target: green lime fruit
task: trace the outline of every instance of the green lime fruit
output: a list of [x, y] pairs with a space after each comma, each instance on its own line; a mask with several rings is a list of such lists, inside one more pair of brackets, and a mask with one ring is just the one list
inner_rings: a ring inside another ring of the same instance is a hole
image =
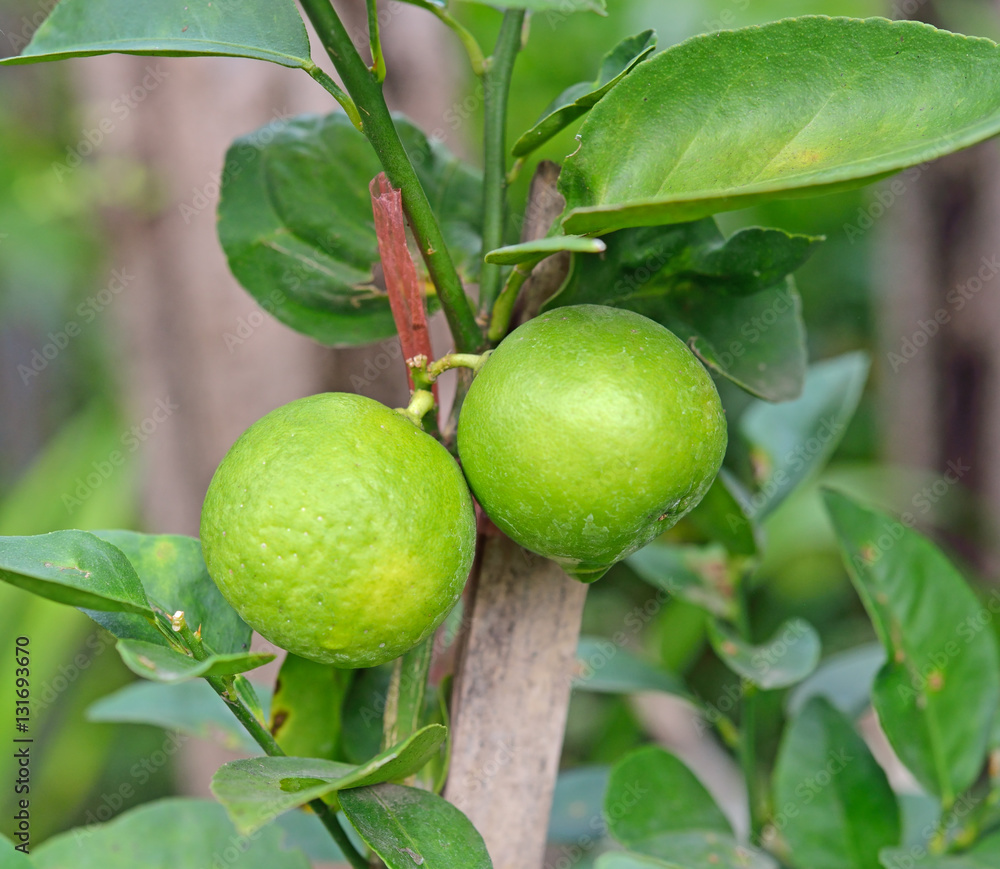
[[345, 668], [370, 667], [391, 660], [428, 638], [457, 601], [471, 567], [475, 546], [475, 517], [471, 497], [458, 465], [444, 447], [397, 412], [362, 396], [334, 393], [303, 398], [276, 409], [255, 423], [237, 440], [216, 471], [205, 498], [200, 534], [208, 571], [226, 599], [255, 630], [280, 647], [308, 659]]
[[502, 341], [477, 374], [462, 407], [458, 430], [458, 449], [467, 480], [484, 511], [503, 532], [527, 549], [558, 561], [568, 573], [584, 581], [597, 580], [609, 567], [668, 529], [701, 500], [719, 471], [727, 443], [726, 418], [716, 389], [705, 368], [679, 338], [662, 326], [634, 312], [584, 304], [554, 309], [520, 326]]

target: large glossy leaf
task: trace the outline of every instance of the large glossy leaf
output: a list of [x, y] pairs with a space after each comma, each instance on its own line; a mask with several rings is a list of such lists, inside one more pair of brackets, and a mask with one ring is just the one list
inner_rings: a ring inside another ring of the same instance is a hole
[[810, 699], [821, 697], [847, 716], [854, 718], [860, 716], [871, 704], [871, 691], [876, 675], [886, 661], [885, 651], [879, 643], [871, 643], [850, 650], [834, 654], [823, 660], [816, 671], [789, 693], [786, 705], [788, 712], [793, 715], [798, 714]]
[[285, 753], [291, 756], [333, 759], [337, 756], [344, 699], [353, 679], [353, 672], [314, 662], [289, 653], [283, 662], [278, 677], [270, 715], [270, 729]]
[[652, 585], [720, 617], [730, 619], [735, 617], [737, 610], [734, 578], [730, 570], [725, 549], [718, 545], [700, 546], [678, 546], [656, 541], [628, 557], [625, 562], [642, 579]]
[[[237, 653], [249, 650], [252, 631], [222, 596], [207, 571], [202, 554], [200, 542], [195, 538], [179, 535], [152, 535], [116, 530], [93, 532], [99, 537], [115, 546], [126, 555], [139, 577], [148, 599], [163, 611], [170, 614], [183, 610], [187, 623], [194, 632], [201, 628], [203, 639], [212, 650], [219, 653]], [[90, 612], [90, 616], [117, 637], [164, 643], [163, 637], [144, 620], [126, 614]]]
[[[283, 323], [325, 344], [336, 346], [367, 343], [393, 335], [395, 330], [387, 296], [375, 277], [379, 256], [368, 183], [382, 168], [367, 139], [358, 132], [342, 112], [324, 116], [305, 116], [270, 125], [236, 141], [227, 153], [219, 209], [219, 236], [233, 274], [258, 302]], [[432, 143], [408, 121], [397, 119], [399, 134], [442, 225], [450, 249], [465, 278], [477, 275], [481, 252], [480, 223], [481, 177], [437, 143]]]
[[212, 801], [188, 799], [169, 799], [143, 805], [127, 812], [105, 824], [82, 830], [71, 831], [50, 839], [33, 851], [33, 861], [37, 869], [204, 869], [216, 869], [221, 865], [233, 869], [310, 869], [309, 861], [300, 851], [285, 849], [283, 831], [277, 827], [268, 828], [251, 838], [240, 836], [229, 821], [222, 806]]
[[727, 240], [712, 219], [674, 226], [656, 226], [615, 232], [603, 237], [608, 249], [600, 258], [576, 256], [563, 289], [545, 307], [596, 304], [628, 308], [659, 322], [684, 339], [708, 366], [750, 392], [772, 401], [785, 401], [799, 396], [806, 368], [805, 337], [797, 291], [788, 276], [808, 259], [819, 240], [808, 236], [788, 234], [780, 230], [752, 228], [740, 231]]
[[341, 797], [342, 810], [365, 841], [384, 862], [388, 869], [492, 869], [492, 864], [481, 837], [472, 824], [456, 807], [442, 798], [427, 791], [385, 783], [375, 786], [344, 791]]
[[543, 112], [538, 122], [518, 139], [513, 149], [513, 156], [518, 158], [526, 156], [546, 142], [593, 107], [639, 63], [650, 55], [656, 46], [656, 35], [654, 30], [647, 30], [639, 34], [626, 38], [603, 57], [597, 80], [572, 85], [557, 97]]
[[775, 827], [788, 843], [794, 864], [805, 869], [879, 869], [879, 853], [882, 848], [899, 845], [901, 835], [900, 811], [886, 776], [849, 720], [822, 698], [813, 698], [789, 724], [782, 741], [774, 779]]
[[407, 777], [419, 771], [438, 751], [446, 736], [446, 728], [435, 724], [423, 728], [401, 743], [381, 753], [365, 763], [357, 766], [320, 759], [288, 757], [265, 757], [236, 761], [223, 765], [212, 779], [212, 791], [225, 806], [232, 820], [242, 832], [249, 834], [265, 825], [276, 816], [321, 797], [331, 802], [331, 797], [346, 788], [359, 787]]
[[138, 576], [125, 555], [114, 546], [86, 532], [73, 530], [28, 537], [0, 537], [0, 580], [56, 602], [82, 608], [129, 613], [151, 618], [152, 613]]
[[111, 53], [172, 56], [224, 55], [260, 59], [291, 67], [306, 67], [310, 62], [309, 43], [305, 28], [292, 0], [242, 0], [237, 4], [208, 0], [61, 0], [37, 31], [22, 55], [1, 61], [8, 64], [29, 63]]
[[228, 749], [248, 754], [260, 754], [260, 748], [240, 724], [215, 691], [205, 681], [195, 680], [176, 684], [169, 684], [141, 681], [126, 686], [94, 703], [87, 711], [87, 719], [96, 722], [122, 722], [154, 725], [195, 737], [218, 742]]
[[629, 847], [655, 836], [696, 830], [732, 835], [730, 824], [702, 784], [677, 757], [658, 747], [650, 746], [631, 752], [614, 766], [605, 796], [604, 811], [611, 834], [620, 842]]
[[751, 461], [758, 490], [752, 497], [755, 518], [759, 521], [772, 511], [806, 479], [825, 464], [840, 442], [856, 410], [866, 383], [871, 362], [865, 353], [850, 353], [809, 366], [802, 394], [797, 400], [780, 404], [758, 401], [749, 406], [740, 418], [738, 428], [749, 448]]
[[985, 760], [990, 732], [1000, 699], [1000, 659], [993, 631], [983, 628], [983, 607], [947, 558], [930, 541], [888, 515], [862, 507], [840, 493], [826, 491], [826, 506], [833, 520], [847, 569], [888, 656], [876, 679], [872, 697], [882, 727], [898, 756], [927, 790], [940, 796], [946, 807], [978, 777]]
[[126, 666], [139, 676], [156, 682], [177, 683], [200, 677], [221, 677], [245, 672], [273, 661], [276, 655], [257, 653], [214, 654], [201, 661], [165, 646], [132, 639], [118, 640], [117, 648]]
[[578, 671], [573, 680], [573, 688], [598, 693], [614, 693], [621, 694], [648, 691], [658, 691], [693, 700], [692, 695], [678, 676], [646, 662], [621, 646], [603, 638], [583, 636], [579, 641], [576, 655]]
[[973, 144], [1000, 132], [1000, 53], [992, 41], [958, 36], [912, 21], [838, 19], [810, 16], [732, 31], [721, 31], [692, 38], [641, 64], [592, 110], [581, 130], [581, 149], [566, 161], [559, 184], [567, 200], [566, 232], [601, 233], [624, 227], [681, 222], [775, 197], [824, 193], [862, 184]]
[[761, 645], [752, 645], [739, 638], [730, 628], [715, 621], [709, 622], [709, 638], [714, 650], [730, 669], [763, 690], [774, 690], [791, 686], [801, 681], [814, 671], [820, 659], [821, 649], [820, 639], [814, 628], [807, 622], [801, 619], [791, 619], [780, 626], [771, 640]]

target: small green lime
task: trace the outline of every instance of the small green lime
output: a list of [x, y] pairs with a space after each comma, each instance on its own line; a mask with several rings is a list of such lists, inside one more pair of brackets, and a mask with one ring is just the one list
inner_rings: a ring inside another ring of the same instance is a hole
[[228, 601], [252, 627], [275, 644], [305, 658], [342, 667], [370, 667], [395, 658], [429, 636], [457, 601], [474, 560], [475, 520], [470, 494], [456, 462], [443, 446], [398, 413], [371, 399], [335, 392], [303, 398], [276, 409], [255, 423], [238, 439], [220, 465], [208, 489], [202, 513], [201, 538], [208, 571]]
[[631, 311], [586, 305], [554, 309], [518, 327], [498, 346], [477, 375], [462, 406], [458, 430], [458, 450], [468, 482], [485, 512], [502, 531], [529, 550], [554, 559], [579, 580], [590, 581], [673, 525], [701, 500], [720, 468], [727, 444], [726, 418], [711, 377], [690, 350], [666, 328]]

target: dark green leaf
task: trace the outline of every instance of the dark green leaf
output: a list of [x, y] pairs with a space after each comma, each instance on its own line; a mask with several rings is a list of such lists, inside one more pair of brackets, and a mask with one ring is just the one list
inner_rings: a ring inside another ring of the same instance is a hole
[[274, 654], [244, 653], [211, 655], [204, 660], [198, 660], [165, 646], [132, 639], [118, 640], [117, 649], [127, 667], [139, 676], [156, 682], [171, 683], [181, 682], [200, 677], [226, 676], [244, 672], [266, 664], [275, 658]]
[[[164, 612], [170, 614], [183, 610], [187, 624], [195, 631], [201, 628], [203, 639], [213, 651], [221, 653], [248, 652], [252, 631], [221, 595], [208, 573], [202, 555], [200, 542], [194, 538], [178, 535], [149, 535], [126, 531], [96, 531], [95, 535], [117, 547], [126, 555], [139, 577], [148, 599]], [[163, 636], [145, 621], [128, 615], [87, 613], [118, 638], [142, 640], [164, 644]]]
[[764, 853], [739, 844], [732, 836], [714, 831], [691, 831], [667, 833], [634, 843], [630, 846], [637, 852], [665, 861], [659, 865], [677, 865], [687, 867], [710, 867], [714, 869], [777, 869], [777, 863]]
[[815, 697], [822, 697], [843, 713], [853, 718], [860, 716], [869, 707], [871, 690], [877, 673], [886, 662], [885, 650], [877, 643], [872, 643], [832, 655], [822, 661], [816, 671], [789, 693], [786, 706], [790, 715], [797, 715], [808, 701]]
[[592, 110], [581, 130], [581, 148], [565, 162], [559, 185], [567, 199], [566, 232], [596, 234], [616, 229], [686, 221], [776, 197], [825, 193], [854, 187], [982, 141], [1000, 132], [1000, 53], [991, 41], [958, 36], [913, 21], [864, 20], [810, 16], [732, 31], [721, 31], [692, 38], [641, 64]]
[[572, 269], [562, 290], [545, 307], [594, 304], [628, 308], [661, 323], [687, 342], [708, 366], [750, 392], [773, 402], [796, 398], [801, 391], [806, 365], [805, 338], [798, 294], [789, 275], [809, 258], [819, 239], [771, 229], [746, 229], [726, 240], [712, 219], [692, 223], [626, 230], [603, 237], [608, 249], [601, 257], [574, 258]]
[[429, 725], [399, 744], [381, 753], [365, 763], [357, 766], [320, 759], [288, 757], [265, 757], [236, 761], [223, 765], [212, 779], [212, 790], [241, 832], [248, 834], [259, 829], [279, 814], [301, 806], [316, 798], [330, 798], [342, 789], [358, 787], [407, 777], [419, 771], [438, 750], [446, 735], [446, 728], [440, 725]]
[[[227, 155], [219, 207], [219, 236], [233, 274], [264, 308], [289, 326], [329, 346], [363, 344], [391, 336], [395, 330], [387, 295], [377, 280], [378, 249], [368, 183], [382, 168], [368, 141], [341, 112], [325, 116], [306, 116], [268, 126], [234, 142]], [[477, 275], [481, 253], [480, 221], [481, 177], [437, 143], [432, 143], [407, 120], [397, 119], [399, 134], [442, 225], [442, 229], [457, 264], [468, 279]], [[238, 334], [226, 338], [239, 343]]]
[[882, 727], [898, 756], [927, 790], [941, 797], [946, 806], [976, 780], [984, 764], [993, 719], [1000, 701], [1000, 662], [995, 635], [988, 627], [994, 616], [983, 608], [952, 564], [930, 541], [886, 514], [863, 508], [842, 494], [826, 491], [825, 498], [849, 573], [889, 658], [875, 680], [873, 702]]
[[591, 766], [575, 768], [561, 772], [556, 783], [549, 823], [548, 839], [553, 842], [575, 843], [586, 836], [593, 839], [603, 834], [605, 826], [602, 813], [603, 798], [610, 776], [610, 768], [606, 766]]
[[125, 555], [115, 547], [86, 532], [72, 530], [28, 537], [0, 537], [0, 580], [56, 602], [82, 608], [130, 613], [152, 618], [152, 613], [138, 576]]
[[697, 830], [732, 834], [730, 824], [706, 789], [678, 758], [660, 748], [649, 746], [632, 752], [613, 767], [604, 803], [604, 813], [612, 836], [627, 847], [661, 834]]
[[679, 524], [680, 528], [691, 526], [706, 539], [720, 543], [731, 555], [749, 557], [757, 554], [758, 548], [756, 527], [749, 514], [749, 509], [744, 505], [749, 499], [749, 495], [741, 490], [740, 485], [724, 467], [704, 498]]
[[577, 650], [577, 672], [572, 683], [575, 689], [598, 693], [620, 694], [647, 691], [658, 691], [693, 700], [692, 696], [681, 679], [677, 676], [642, 660], [621, 646], [602, 638], [585, 636], [580, 638]]
[[333, 759], [337, 756], [341, 726], [342, 706], [353, 677], [353, 672], [314, 662], [289, 653], [282, 663], [271, 708], [270, 729], [285, 753], [291, 756]]
[[899, 844], [901, 835], [900, 811], [886, 776], [849, 720], [822, 698], [811, 699], [786, 729], [779, 753], [774, 782], [775, 826], [790, 846], [793, 862], [803, 869], [879, 869], [879, 852], [883, 848]]
[[291, 0], [241, 0], [236, 8], [224, 2], [205, 0], [62, 0], [38, 29], [22, 56], [1, 61], [8, 64], [29, 63], [112, 53], [170, 56], [222, 55], [266, 60], [290, 67], [307, 67], [310, 63], [309, 42], [303, 22]]
[[535, 264], [549, 255], [563, 251], [582, 253], [603, 253], [606, 249], [605, 244], [599, 239], [577, 236], [564, 236], [560, 235], [496, 249], [486, 254], [485, 262], [502, 265], [517, 265], [523, 263]]
[[736, 613], [734, 578], [730, 569], [727, 554], [723, 547], [716, 545], [702, 547], [669, 545], [659, 542], [654, 542], [628, 557], [625, 562], [641, 578], [650, 584], [722, 618], [733, 619]]
[[604, 56], [596, 81], [578, 83], [570, 87], [557, 97], [542, 114], [538, 122], [518, 139], [513, 149], [513, 156], [519, 158], [526, 156], [546, 142], [575, 120], [584, 115], [632, 70], [654, 50], [656, 45], [656, 35], [654, 30], [647, 30], [639, 34], [626, 38]]
[[791, 686], [801, 681], [814, 671], [819, 662], [821, 651], [820, 639], [814, 628], [807, 622], [801, 619], [791, 619], [778, 628], [773, 638], [765, 644], [757, 646], [748, 643], [738, 637], [730, 628], [715, 621], [709, 623], [709, 639], [717, 655], [734, 672], [763, 690], [774, 690]]
[[834, 452], [856, 410], [866, 383], [871, 362], [865, 353], [851, 353], [809, 366], [802, 395], [795, 401], [779, 404], [757, 401], [750, 405], [739, 419], [739, 431], [749, 444], [751, 459], [759, 491], [753, 497], [756, 519], [760, 521], [773, 510], [812, 473], [822, 467]]
[[215, 741], [232, 750], [255, 755], [261, 750], [210, 686], [200, 679], [176, 684], [167, 684], [151, 682], [136, 682], [100, 699], [87, 710], [87, 719], [96, 722], [123, 722], [154, 725], [195, 737]]
[[392, 664], [355, 671], [355, 677], [349, 690], [343, 708], [341, 747], [344, 759], [353, 763], [361, 763], [378, 752], [382, 744], [384, 714], [392, 671]]
[[186, 799], [166, 799], [137, 807], [105, 824], [65, 833], [48, 840], [32, 852], [36, 869], [210, 869], [224, 866], [228, 869], [310, 869], [309, 861], [301, 851], [284, 849], [283, 832], [279, 827], [271, 827], [248, 839], [239, 835], [227, 818], [224, 809], [213, 801]]
[[492, 865], [481, 836], [467, 818], [449, 802], [427, 791], [390, 784], [381, 784], [376, 786], [349, 790], [341, 794], [342, 810], [364, 840], [385, 863], [388, 869], [492, 869]]

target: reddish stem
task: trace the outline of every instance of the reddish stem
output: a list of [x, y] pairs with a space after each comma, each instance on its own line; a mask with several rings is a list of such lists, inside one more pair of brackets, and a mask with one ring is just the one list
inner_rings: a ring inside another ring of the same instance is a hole
[[[429, 361], [433, 360], [424, 296], [417, 271], [407, 244], [406, 227], [401, 191], [393, 188], [384, 173], [379, 173], [370, 184], [375, 226], [386, 287], [405, 360], [422, 355]], [[411, 390], [413, 382], [407, 365], [407, 374]], [[437, 399], [436, 384], [433, 391]]]

